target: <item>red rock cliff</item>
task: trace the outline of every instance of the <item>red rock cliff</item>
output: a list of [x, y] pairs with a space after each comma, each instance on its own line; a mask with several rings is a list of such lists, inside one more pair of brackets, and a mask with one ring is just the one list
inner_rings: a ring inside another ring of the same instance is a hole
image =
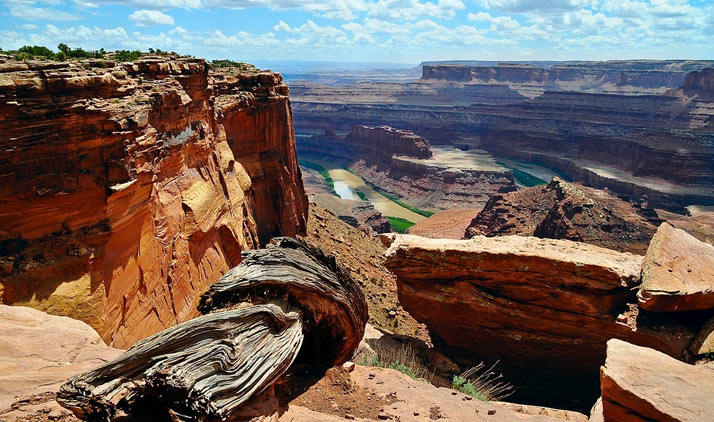
[[58, 315], [67, 315], [89, 322], [111, 346], [125, 347], [150, 334], [195, 316], [197, 298], [205, 288], [241, 260], [240, 252], [257, 246], [275, 235], [293, 235], [304, 230], [307, 205], [297, 162], [288, 89], [280, 75], [268, 72], [211, 73], [202, 59], [154, 58], [131, 63], [89, 62], [78, 64], [43, 62], [0, 62], [0, 230], [0, 302], [30, 306]]

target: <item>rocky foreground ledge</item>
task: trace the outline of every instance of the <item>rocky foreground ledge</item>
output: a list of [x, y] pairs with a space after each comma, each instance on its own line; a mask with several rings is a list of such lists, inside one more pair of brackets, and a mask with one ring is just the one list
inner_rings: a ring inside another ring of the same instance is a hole
[[[481, 359], [497, 362], [508, 378], [519, 385], [518, 392], [525, 399], [542, 403], [582, 400], [583, 406], [593, 402], [598, 395], [597, 370], [605, 360], [607, 342], [613, 338], [657, 350], [676, 359], [692, 361], [705, 352], [701, 344], [711, 344], [711, 325], [704, 324], [714, 313], [714, 307], [695, 312], [676, 312], [690, 309], [681, 304], [702, 305], [704, 297], [711, 297], [714, 280], [709, 277], [708, 261], [714, 257], [714, 248], [665, 223], [656, 234], [644, 260], [657, 270], [642, 271], [643, 257], [570, 241], [514, 236], [491, 238], [477, 236], [469, 240], [428, 239], [409, 235], [396, 236], [387, 253], [386, 266], [396, 274], [400, 302], [411, 315], [428, 326], [435, 346], [449, 356], [466, 365], [474, 365]], [[677, 254], [677, 244], [697, 245], [699, 253]], [[680, 279], [675, 285], [665, 276], [675, 270]], [[653, 303], [673, 305], [656, 307]]]

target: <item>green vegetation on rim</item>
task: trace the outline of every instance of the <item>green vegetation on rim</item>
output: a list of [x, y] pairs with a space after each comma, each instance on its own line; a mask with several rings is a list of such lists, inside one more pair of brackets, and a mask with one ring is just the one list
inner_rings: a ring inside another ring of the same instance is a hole
[[[74, 48], [70, 48], [66, 43], [60, 43], [57, 47], [58, 53], [44, 46], [23, 46], [16, 50], [4, 50], [0, 48], [0, 53], [12, 56], [17, 60], [36, 59], [54, 60], [61, 61], [85, 59], [112, 59], [121, 62], [128, 62], [136, 60], [146, 54], [166, 56], [171, 55], [178, 55], [174, 52], [169, 52], [158, 49], [149, 48], [147, 54], [138, 50], [120, 50], [113, 52], [108, 52], [103, 48], [96, 50], [85, 50], [80, 47]], [[99, 67], [105, 67], [105, 64], [99, 64]]]
[[388, 220], [393, 231], [401, 234], [406, 233], [409, 228], [415, 224], [412, 222], [403, 218], [398, 217], [386, 216], [387, 220]]
[[326, 184], [330, 189], [333, 195], [337, 195], [334, 186], [334, 181], [329, 174], [328, 170], [324, 167], [316, 163], [309, 161], [299, 160], [299, 165], [306, 168], [318, 171], [324, 179]]
[[231, 68], [235, 68], [241, 71], [247, 71], [256, 72], [259, 70], [253, 65], [248, 63], [242, 62], [238, 62], [226, 59], [221, 60], [214, 60], [209, 63], [211, 68], [218, 69]]

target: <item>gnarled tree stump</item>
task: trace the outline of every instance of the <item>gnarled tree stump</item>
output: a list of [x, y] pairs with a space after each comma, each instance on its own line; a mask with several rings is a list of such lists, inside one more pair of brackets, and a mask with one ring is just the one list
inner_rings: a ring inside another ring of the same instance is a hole
[[64, 384], [58, 394], [58, 402], [84, 420], [115, 420], [151, 414], [164, 415], [175, 420], [233, 420], [248, 400], [264, 391], [286, 372], [301, 352], [315, 365], [332, 366], [348, 360], [362, 337], [368, 316], [364, 298], [356, 283], [332, 256], [295, 239], [279, 238], [265, 249], [245, 252], [241, 264], [228, 272], [202, 297], [199, 308], [204, 315], [142, 340], [114, 361], [86, 373], [74, 377]]

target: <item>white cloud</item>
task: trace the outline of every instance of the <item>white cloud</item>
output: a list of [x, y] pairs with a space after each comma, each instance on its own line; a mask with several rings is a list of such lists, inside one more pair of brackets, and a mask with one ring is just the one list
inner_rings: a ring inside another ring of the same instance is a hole
[[509, 12], [520, 13], [533, 11], [550, 12], [559, 12], [594, 7], [599, 3], [599, 0], [480, 0], [480, 4], [487, 9], [494, 9]]
[[427, 1], [422, 3], [420, 0], [380, 0], [375, 3], [370, 4], [367, 16], [385, 18], [396, 20], [412, 20], [422, 17], [428, 17], [446, 19], [450, 19], [454, 17], [457, 11], [465, 9], [464, 3], [460, 0], [439, 0], [436, 3]]
[[26, 30], [30, 30], [30, 31], [38, 29], [38, 26], [34, 24], [25, 24], [18, 26], [22, 29]]
[[128, 19], [133, 22], [138, 26], [165, 25], [174, 25], [174, 20], [172, 17], [157, 10], [138, 10], [129, 15]]
[[65, 11], [49, 8], [32, 6], [27, 4], [19, 5], [18, 4], [10, 6], [10, 16], [21, 19], [28, 20], [38, 20], [61, 21], [72, 21], [81, 19], [81, 17]]

